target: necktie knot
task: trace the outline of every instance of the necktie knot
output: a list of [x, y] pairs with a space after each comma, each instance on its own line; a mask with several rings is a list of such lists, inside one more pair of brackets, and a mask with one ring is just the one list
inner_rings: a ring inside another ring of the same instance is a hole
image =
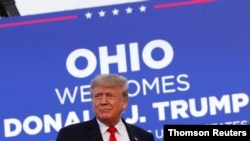
[[116, 141], [115, 133], [117, 130], [114, 126], [110, 126], [107, 131], [110, 132], [110, 137], [109, 141]]
[[114, 126], [110, 126], [107, 131], [111, 133], [111, 134], [116, 132], [117, 130]]

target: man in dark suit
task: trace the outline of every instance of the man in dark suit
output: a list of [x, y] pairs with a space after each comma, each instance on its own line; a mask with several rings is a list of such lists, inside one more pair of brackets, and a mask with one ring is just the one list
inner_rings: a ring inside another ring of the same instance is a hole
[[137, 126], [130, 124], [126, 123], [126, 122], [122, 117], [123, 112], [126, 108], [128, 104], [128, 88], [127, 79], [121, 75], [113, 74], [102, 74], [94, 78], [91, 82], [91, 92], [92, 104], [95, 115], [95, 117], [91, 120], [71, 125], [62, 128], [58, 133], [56, 141], [109, 141], [111, 134], [108, 130], [111, 127], [115, 127], [116, 131], [114, 134], [116, 139], [113, 141], [154, 141], [154, 137], [153, 134]]

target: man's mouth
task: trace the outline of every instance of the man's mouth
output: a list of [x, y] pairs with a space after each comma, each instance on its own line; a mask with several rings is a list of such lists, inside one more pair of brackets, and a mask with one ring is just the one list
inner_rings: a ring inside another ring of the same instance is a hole
[[104, 112], [108, 112], [112, 109], [101, 109], [98, 111]]

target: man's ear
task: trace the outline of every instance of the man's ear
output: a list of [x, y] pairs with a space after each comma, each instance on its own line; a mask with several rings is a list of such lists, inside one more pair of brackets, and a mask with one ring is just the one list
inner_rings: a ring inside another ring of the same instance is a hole
[[126, 99], [124, 98], [122, 102], [123, 102], [123, 110], [125, 110], [128, 104], [128, 99]]

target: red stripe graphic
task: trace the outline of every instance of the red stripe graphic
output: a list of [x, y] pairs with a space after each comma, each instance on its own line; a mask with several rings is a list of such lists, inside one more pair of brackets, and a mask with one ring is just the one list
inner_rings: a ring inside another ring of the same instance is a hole
[[16, 22], [12, 23], [0, 24], [0, 28], [8, 27], [17, 26], [25, 25], [34, 24], [49, 22], [61, 21], [66, 20], [70, 20], [78, 18], [78, 16], [76, 15], [72, 15], [70, 16], [66, 16], [60, 17], [50, 18], [42, 19], [34, 20], [26, 21]]
[[172, 7], [181, 6], [188, 5], [197, 4], [209, 2], [213, 2], [216, 0], [186, 0], [182, 2], [167, 3], [163, 4], [158, 4], [153, 7], [156, 9], [165, 8]]

